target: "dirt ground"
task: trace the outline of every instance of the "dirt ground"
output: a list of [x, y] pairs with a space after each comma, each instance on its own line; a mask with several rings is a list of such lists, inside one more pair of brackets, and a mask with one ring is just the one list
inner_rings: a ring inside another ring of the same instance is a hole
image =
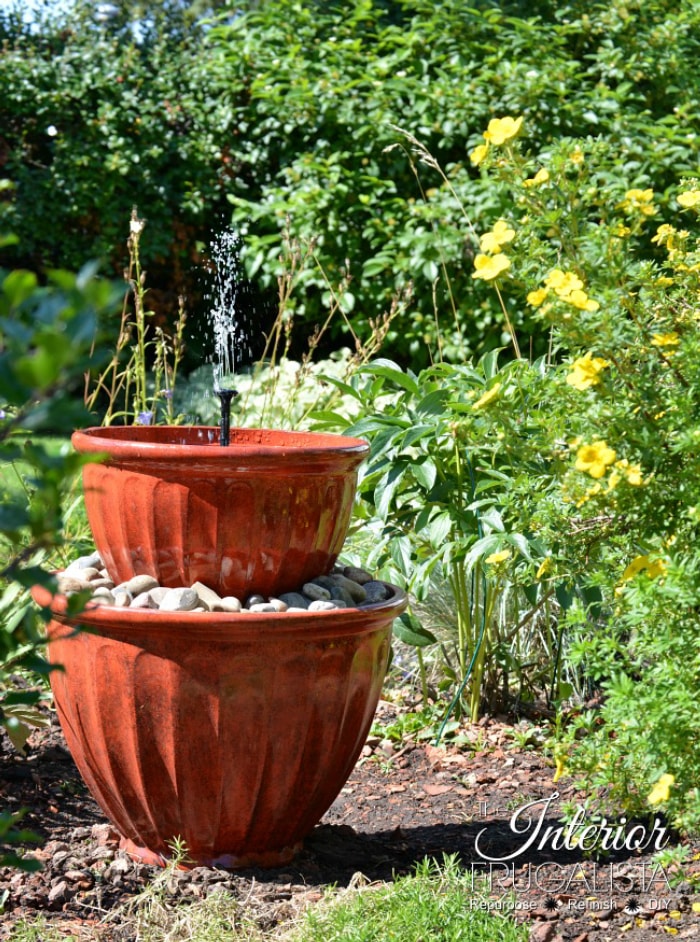
[[[176, 874], [168, 888], [174, 899], [198, 899], [220, 887], [235, 895], [262, 928], [272, 928], [319, 899], [329, 885], [345, 886], [362, 881], [390, 881], [394, 875], [408, 873], [421, 858], [456, 854], [477, 886], [486, 886], [490, 909], [509, 912], [530, 925], [531, 942], [596, 942], [624, 938], [633, 942], [649, 942], [669, 934], [682, 938], [700, 938], [700, 860], [700, 844], [690, 847], [689, 861], [682, 873], [673, 866], [654, 862], [652, 828], [635, 832], [652, 846], [634, 850], [621, 848], [598, 860], [589, 859], [558, 831], [563, 804], [582, 800], [565, 778], [554, 785], [552, 765], [533, 747], [517, 745], [510, 723], [486, 719], [466, 732], [473, 747], [436, 747], [422, 742], [394, 745], [371, 739], [344, 789], [293, 863], [278, 870], [225, 871], [201, 868]], [[8, 938], [15, 921], [40, 913], [56, 926], [81, 937], [98, 932], [105, 941], [129, 938], [113, 916], [154, 877], [155, 869], [129, 861], [118, 848], [118, 837], [86, 790], [67, 751], [55, 718], [50, 728], [32, 735], [26, 757], [13, 752], [7, 741], [0, 744], [0, 802], [6, 810], [29, 809], [23, 824], [40, 835], [43, 842], [32, 852], [44, 866], [37, 874], [0, 869], [0, 898], [6, 897], [0, 921], [0, 938]], [[389, 721], [396, 707], [382, 701], [379, 716]]]

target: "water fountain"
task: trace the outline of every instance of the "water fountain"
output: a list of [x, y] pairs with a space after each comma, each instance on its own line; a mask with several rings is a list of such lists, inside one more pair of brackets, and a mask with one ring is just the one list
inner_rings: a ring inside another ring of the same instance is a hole
[[[64, 668], [50, 674], [57, 710], [71, 754], [93, 796], [123, 836], [122, 844], [133, 858], [162, 863], [176, 838], [184, 842], [191, 863], [228, 867], [275, 866], [289, 861], [340, 791], [357, 760], [372, 721], [388, 661], [392, 622], [407, 605], [403, 591], [386, 583], [380, 600], [317, 611], [167, 611], [112, 607], [92, 601], [80, 615], [71, 614], [70, 598], [35, 588], [34, 599], [50, 609], [49, 659]], [[219, 388], [223, 414], [220, 428], [147, 426], [92, 428], [74, 433], [73, 444], [80, 453], [107, 460], [84, 465], [83, 478], [87, 513], [97, 548], [113, 582], [149, 575], [164, 587], [203, 585], [223, 596], [278, 595], [332, 570], [346, 536], [356, 487], [357, 470], [369, 448], [362, 440], [336, 435], [229, 427], [228, 410], [234, 392]]]

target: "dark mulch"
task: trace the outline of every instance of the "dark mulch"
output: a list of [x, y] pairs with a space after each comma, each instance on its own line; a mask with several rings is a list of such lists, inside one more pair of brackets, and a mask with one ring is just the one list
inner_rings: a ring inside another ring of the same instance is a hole
[[[175, 875], [168, 890], [176, 900], [200, 898], [220, 887], [234, 894], [263, 928], [273, 927], [320, 897], [328, 885], [344, 887], [361, 880], [388, 881], [396, 874], [408, 873], [422, 858], [456, 854], [477, 885], [483, 877], [489, 882], [492, 909], [509, 911], [530, 924], [532, 942], [599, 942], [622, 938], [644, 942], [670, 934], [683, 938], [700, 938], [700, 897], [694, 889], [700, 863], [691, 859], [681, 876], [672, 867], [655, 865], [650, 851], [621, 850], [595, 862], [576, 850], [566, 850], [546, 828], [557, 828], [563, 803], [582, 800], [565, 779], [554, 785], [551, 766], [536, 749], [516, 747], [509, 724], [488, 719], [469, 731], [473, 748], [436, 748], [426, 744], [390, 747], [387, 743], [371, 742], [336, 802], [309, 838], [295, 863], [278, 870], [226, 872], [204, 868]], [[24, 824], [39, 834], [44, 842], [34, 853], [44, 866], [37, 875], [0, 869], [0, 899], [5, 892], [4, 915], [0, 916], [0, 938], [8, 938], [14, 922], [41, 914], [74, 935], [115, 940], [129, 938], [116, 919], [103, 922], [144, 888], [157, 871], [131, 862], [119, 850], [117, 837], [83, 786], [55, 721], [50, 729], [33, 735], [26, 758], [15, 754], [5, 740], [0, 757], [0, 797], [8, 810], [29, 809]], [[523, 816], [512, 826], [513, 813], [530, 801], [533, 821], [544, 815], [538, 839], [523, 849], [532, 832], [516, 834], [513, 828], [526, 826]], [[700, 858], [700, 844], [689, 849]], [[384, 703], [379, 707], [390, 714], [392, 707]]]

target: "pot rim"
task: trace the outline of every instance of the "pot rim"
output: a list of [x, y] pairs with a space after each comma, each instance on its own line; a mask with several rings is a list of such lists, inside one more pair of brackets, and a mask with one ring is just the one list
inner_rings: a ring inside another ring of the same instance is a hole
[[307, 612], [253, 612], [239, 613], [217, 612], [175, 612], [113, 607], [88, 603], [81, 614], [67, 615], [68, 596], [57, 594], [53, 595], [45, 586], [35, 585], [31, 590], [32, 598], [41, 607], [49, 610], [53, 618], [62, 624], [94, 630], [98, 633], [116, 631], [128, 642], [130, 636], [137, 638], [146, 631], [161, 634], [183, 629], [194, 638], [198, 636], [234, 641], [255, 638], [295, 636], [311, 641], [324, 637], [360, 634], [374, 630], [399, 616], [407, 606], [407, 595], [403, 588], [384, 582], [393, 592], [389, 599], [356, 608]]
[[120, 426], [92, 427], [76, 430], [72, 436], [72, 444], [77, 451], [87, 454], [106, 454], [113, 458], [166, 459], [170, 456], [174, 461], [185, 455], [190, 458], [203, 458], [225, 464], [233, 458], [257, 456], [279, 458], [295, 455], [308, 459], [341, 456], [362, 460], [369, 453], [369, 445], [365, 440], [339, 434], [259, 428], [236, 427], [230, 429], [231, 445], [219, 448], [220, 429], [216, 426], [185, 425], [180, 426]]

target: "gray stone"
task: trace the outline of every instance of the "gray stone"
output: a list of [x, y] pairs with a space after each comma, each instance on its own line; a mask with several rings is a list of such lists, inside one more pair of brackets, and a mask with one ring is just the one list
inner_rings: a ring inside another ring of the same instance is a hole
[[342, 574], [334, 574], [330, 577], [333, 583], [344, 590], [355, 603], [360, 603], [366, 600], [366, 591], [363, 585], [349, 578]]
[[86, 589], [90, 588], [89, 583], [74, 576], [66, 575], [64, 574], [58, 578], [58, 589], [60, 593], [67, 595], [86, 590]]
[[297, 592], [280, 593], [279, 599], [287, 605], [289, 611], [291, 608], [304, 610], [308, 609], [309, 603], [309, 599], [302, 594]]
[[118, 587], [113, 591], [114, 603], [115, 607], [129, 607], [131, 603], [132, 597], [131, 593], [122, 588], [121, 591]]
[[336, 610], [340, 607], [337, 601], [333, 601], [328, 599], [316, 599], [311, 602], [308, 608], [308, 611], [327, 611]]
[[110, 589], [103, 587], [98, 587], [93, 593], [93, 599], [101, 605], [114, 606], [115, 602], [114, 596]]
[[130, 603], [130, 607], [136, 609], [154, 609], [158, 607], [151, 595], [149, 591], [144, 591], [133, 597]]
[[103, 561], [100, 555], [96, 550], [92, 553], [79, 557], [71, 562], [66, 568], [65, 572], [73, 573], [73, 572], [87, 568], [95, 568], [100, 569], [104, 567]]
[[348, 566], [343, 568], [343, 576], [360, 585], [363, 585], [368, 582], [373, 581], [373, 576], [362, 568], [352, 566]]
[[255, 593], [257, 594], [253, 594], [247, 599], [244, 608], [250, 609], [252, 605], [262, 604], [268, 601], [262, 595]]
[[321, 600], [328, 601], [331, 597], [330, 591], [326, 588], [314, 582], [308, 582], [303, 587], [303, 594], [312, 600]]
[[143, 592], [147, 592], [152, 589], [158, 587], [158, 581], [152, 576], [145, 574], [140, 574], [133, 577], [120, 585], [125, 588], [134, 596], [136, 596]]
[[331, 590], [331, 600], [341, 601], [345, 607], [355, 607], [357, 603], [355, 600], [345, 588], [339, 585], [334, 585]]
[[188, 587], [183, 587], [169, 589], [158, 607], [162, 611], [171, 611], [178, 612], [191, 611], [199, 605], [199, 598], [196, 591]]
[[231, 596], [227, 596], [220, 599], [218, 607], [212, 610], [217, 611], [233, 613], [239, 613], [242, 609], [242, 605], [239, 599]]
[[364, 585], [364, 589], [366, 593], [366, 602], [379, 602], [388, 599], [390, 595], [390, 591], [386, 585], [382, 582], [372, 580]]
[[100, 577], [90, 580], [89, 587], [94, 590], [101, 588], [106, 588], [110, 589], [114, 588], [114, 581], [108, 578], [104, 578], [100, 576]]
[[256, 603], [248, 606], [248, 611], [252, 613], [277, 613], [281, 611], [269, 602], [262, 602], [260, 603]]
[[191, 587], [197, 594], [201, 602], [206, 610], [215, 611], [221, 602], [221, 597], [212, 589], [200, 582], [195, 582]]
[[148, 591], [151, 598], [156, 604], [158, 607], [162, 601], [167, 594], [170, 590], [166, 587], [158, 586]]
[[84, 568], [77, 570], [80, 579], [91, 581], [95, 579], [100, 577], [100, 573], [98, 569], [93, 567], [84, 567]]
[[289, 605], [280, 598], [272, 597], [268, 600], [268, 604], [273, 606], [277, 612], [283, 612], [287, 610]]

